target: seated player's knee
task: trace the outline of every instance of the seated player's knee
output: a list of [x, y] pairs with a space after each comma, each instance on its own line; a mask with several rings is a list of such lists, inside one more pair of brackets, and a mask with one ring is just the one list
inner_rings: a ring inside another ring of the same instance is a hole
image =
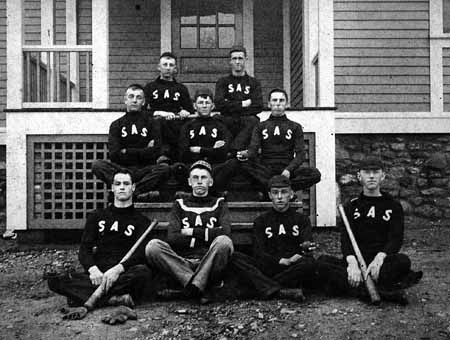
[[145, 254], [148, 259], [151, 259], [157, 256], [161, 253], [161, 249], [166, 246], [167, 246], [167, 243], [161, 240], [157, 239], [151, 239], [147, 244], [145, 250]]
[[399, 254], [396, 255], [397, 259], [398, 262], [401, 267], [402, 268], [406, 270], [404, 271], [409, 271], [411, 267], [411, 261], [409, 257], [407, 255], [399, 253]]
[[234, 250], [233, 243], [230, 237], [229, 237], [225, 235], [220, 235], [216, 237], [213, 243], [214, 247], [216, 247], [223, 251], [229, 251], [232, 253]]

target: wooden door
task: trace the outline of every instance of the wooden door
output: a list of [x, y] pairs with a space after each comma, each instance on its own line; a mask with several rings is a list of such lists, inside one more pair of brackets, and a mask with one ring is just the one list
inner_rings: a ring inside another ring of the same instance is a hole
[[185, 84], [188, 88], [192, 97], [198, 87], [207, 87], [214, 91], [215, 84], [218, 78], [229, 73], [229, 50], [233, 45], [242, 44], [242, 0], [221, 1], [217, 0], [174, 0], [172, 8], [172, 49], [178, 58], [178, 71], [177, 80]]

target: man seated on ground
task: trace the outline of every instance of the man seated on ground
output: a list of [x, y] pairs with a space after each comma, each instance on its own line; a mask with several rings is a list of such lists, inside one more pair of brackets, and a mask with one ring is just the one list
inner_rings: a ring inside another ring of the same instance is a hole
[[[226, 183], [218, 182], [218, 176], [222, 177], [226, 179], [230, 176], [226, 172], [225, 162], [232, 138], [231, 134], [225, 125], [220, 121], [211, 117], [211, 113], [214, 107], [213, 96], [210, 90], [205, 88], [197, 91], [194, 98], [194, 105], [198, 118], [189, 121], [181, 128], [179, 143], [179, 159], [189, 166], [193, 163], [199, 160], [204, 160], [209, 162], [212, 166], [213, 170], [214, 188], [223, 190]], [[183, 188], [187, 186], [188, 168], [184, 166], [184, 171], [177, 176], [181, 182], [186, 182]]]
[[[358, 245], [368, 267], [367, 271], [375, 282], [382, 299], [397, 302], [402, 305], [409, 303], [403, 289], [419, 282], [423, 273], [411, 271], [411, 262], [407, 255], [399, 253], [403, 241], [404, 225], [403, 207], [387, 193], [381, 191], [381, 184], [385, 177], [382, 161], [373, 155], [362, 161], [357, 176], [362, 186], [362, 192], [359, 197], [353, 199], [346, 204], [344, 209]], [[325, 283], [325, 291], [331, 295], [352, 295], [367, 299], [367, 294], [364, 287], [362, 274], [346, 230], [342, 227], [341, 238], [342, 260], [326, 255], [319, 257], [321, 281]]]
[[167, 164], [156, 164], [156, 160], [160, 156], [161, 148], [161, 135], [159, 122], [150, 118], [146, 112], [142, 111], [145, 101], [143, 88], [139, 84], [134, 84], [127, 87], [125, 96], [126, 114], [113, 122], [110, 126], [108, 143], [111, 162], [104, 160], [98, 160], [93, 163], [92, 167], [92, 171], [96, 177], [106, 183], [108, 187], [111, 186], [112, 174], [118, 170], [123, 168], [127, 168], [131, 171], [136, 182], [136, 191], [134, 193], [138, 200], [143, 200], [150, 194], [152, 190], [156, 190], [160, 184], [168, 179], [170, 175], [170, 170]]
[[263, 108], [263, 100], [260, 82], [255, 78], [248, 75], [246, 71], [247, 52], [243, 46], [233, 46], [230, 51], [230, 60], [231, 74], [225, 77], [221, 78], [217, 81], [215, 90], [217, 110], [222, 114], [216, 117], [224, 122], [233, 135], [234, 140], [231, 146], [231, 150], [233, 155], [238, 151], [242, 151], [247, 149], [254, 126], [260, 121], [256, 114], [261, 112]]
[[226, 267], [233, 252], [233, 245], [229, 236], [230, 232], [230, 223], [227, 205], [223, 198], [214, 198], [209, 195], [209, 190], [213, 183], [210, 164], [201, 160], [191, 165], [188, 182], [192, 189], [192, 196], [186, 199], [177, 199], [174, 203], [172, 210], [169, 216], [168, 237], [167, 243], [157, 239], [150, 240], [146, 247], [146, 254], [149, 264], [174, 278], [183, 288], [183, 295], [188, 298], [199, 298], [201, 303], [209, 302], [208, 289], [222, 281], [222, 273]]
[[311, 225], [308, 217], [296, 211], [297, 210], [289, 205], [294, 193], [288, 178], [277, 174], [269, 180], [269, 196], [272, 202], [272, 208], [256, 218], [253, 225], [254, 239], [254, 245], [253, 258], [241, 252], [235, 252], [232, 257], [230, 268], [231, 272], [246, 284], [253, 288], [259, 297], [266, 298], [282, 298], [300, 301], [305, 299], [303, 294], [302, 287], [314, 287], [317, 279], [317, 264], [310, 252], [317, 247], [312, 241], [312, 234]]
[[158, 162], [174, 162], [178, 156], [177, 149], [177, 144], [181, 127], [185, 122], [188, 117], [194, 113], [192, 102], [188, 90], [185, 85], [176, 81], [175, 76], [177, 70], [176, 61], [176, 56], [170, 52], [164, 52], [160, 57], [158, 68], [160, 74], [157, 79], [145, 85], [144, 89], [146, 102], [151, 115], [156, 119], [161, 119], [163, 146], [163, 156]]
[[235, 170], [230, 173], [236, 173], [240, 168], [248, 176], [256, 181], [260, 186], [260, 190], [266, 191], [268, 182], [271, 177], [275, 175], [281, 175], [289, 179], [293, 190], [295, 191], [306, 189], [320, 181], [321, 176], [320, 172], [315, 168], [301, 166], [305, 158], [303, 131], [301, 125], [287, 118], [285, 112], [288, 97], [285, 91], [281, 89], [275, 89], [270, 92], [268, 105], [271, 111], [270, 118], [257, 124], [253, 131], [250, 145], [248, 151], [238, 152], [237, 159], [230, 160], [226, 165], [231, 169]]
[[79, 252], [79, 259], [86, 272], [61, 275], [47, 278], [50, 290], [67, 297], [69, 307], [79, 307], [66, 310], [68, 312], [64, 318], [71, 319], [82, 319], [91, 307], [85, 303], [98, 286], [102, 286], [105, 293], [96, 306], [115, 305], [123, 305], [133, 308], [135, 303], [139, 302], [146, 287], [151, 280], [152, 274], [146, 263], [144, 249], [145, 243], [125, 262], [119, 263], [124, 256], [132, 247], [149, 225], [149, 220], [134, 208], [132, 198], [135, 186], [131, 172], [125, 169], [116, 171], [112, 177], [112, 191], [114, 195], [114, 203], [105, 209], [95, 211], [88, 217], [82, 237]]

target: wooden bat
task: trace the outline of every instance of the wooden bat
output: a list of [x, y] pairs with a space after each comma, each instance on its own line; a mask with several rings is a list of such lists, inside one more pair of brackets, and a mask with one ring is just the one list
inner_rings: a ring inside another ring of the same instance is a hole
[[370, 275], [367, 275], [367, 266], [364, 259], [362, 255], [351, 228], [343, 207], [342, 204], [338, 204], [338, 208], [343, 221], [354, 251], [362, 273], [365, 285], [370, 297], [371, 303], [376, 305], [380, 303], [381, 300], [376, 288], [375, 284]]
[[[158, 222], [157, 220], [153, 220], [149, 226], [132, 247], [125, 255], [121, 260], [119, 264], [124, 262], [130, 258], [143, 241], [157, 224]], [[88, 310], [92, 310], [98, 301], [106, 292], [103, 288], [103, 285], [100, 285], [92, 294], [84, 304], [84, 305]]]

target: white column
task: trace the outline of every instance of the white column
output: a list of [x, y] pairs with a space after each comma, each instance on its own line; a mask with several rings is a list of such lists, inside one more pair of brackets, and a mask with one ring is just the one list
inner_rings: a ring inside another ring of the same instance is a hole
[[[53, 46], [55, 41], [55, 37], [54, 30], [55, 19], [54, 0], [41, 0], [41, 46]], [[55, 67], [54, 60], [55, 60], [53, 52], [50, 53], [50, 58], [48, 58], [46, 53], [40, 56], [40, 60], [49, 66], [50, 76], [50, 81], [48, 85], [48, 89], [50, 97], [50, 102], [54, 102], [56, 93], [55, 80]]]
[[283, 14], [283, 85], [284, 89], [288, 94], [291, 100], [291, 43], [290, 20], [290, 0], [284, 0], [282, 6], [283, 6], [282, 10]]
[[254, 36], [253, 17], [254, 13], [253, 8], [253, 0], [243, 0], [243, 46], [247, 49], [248, 61], [246, 65], [247, 72], [251, 75], [254, 75]]
[[319, 107], [335, 107], [334, 74], [334, 25], [333, 4], [333, 0], [319, 0], [319, 21], [318, 19], [319, 26], [318, 36], [319, 52]]
[[161, 54], [168, 51], [172, 51], [172, 38], [171, 33], [172, 29], [171, 27], [172, 23], [171, 14], [171, 0], [160, 0], [160, 11], [161, 11], [160, 15], [161, 37]]
[[93, 66], [92, 73], [92, 100], [93, 108], [107, 108], [109, 103], [109, 84], [108, 80], [109, 72], [109, 0], [92, 0], [92, 62]]
[[7, 60], [7, 109], [21, 109], [23, 100], [23, 55], [22, 51], [23, 37], [23, 7], [22, 0], [7, 0], [6, 4], [7, 14], [7, 40], [6, 44]]
[[[76, 9], [77, 5], [77, 0], [71, 1], [66, 1], [66, 45], [77, 45], [77, 13]], [[75, 84], [74, 88], [71, 92], [73, 102], [79, 102], [79, 54], [74, 52], [69, 54], [70, 76], [70, 81]]]
[[316, 83], [314, 67], [312, 63], [318, 52], [318, 18], [319, 4], [318, 0], [303, 0], [303, 42], [302, 46], [303, 54], [303, 105], [306, 107], [315, 107], [315, 83]]

